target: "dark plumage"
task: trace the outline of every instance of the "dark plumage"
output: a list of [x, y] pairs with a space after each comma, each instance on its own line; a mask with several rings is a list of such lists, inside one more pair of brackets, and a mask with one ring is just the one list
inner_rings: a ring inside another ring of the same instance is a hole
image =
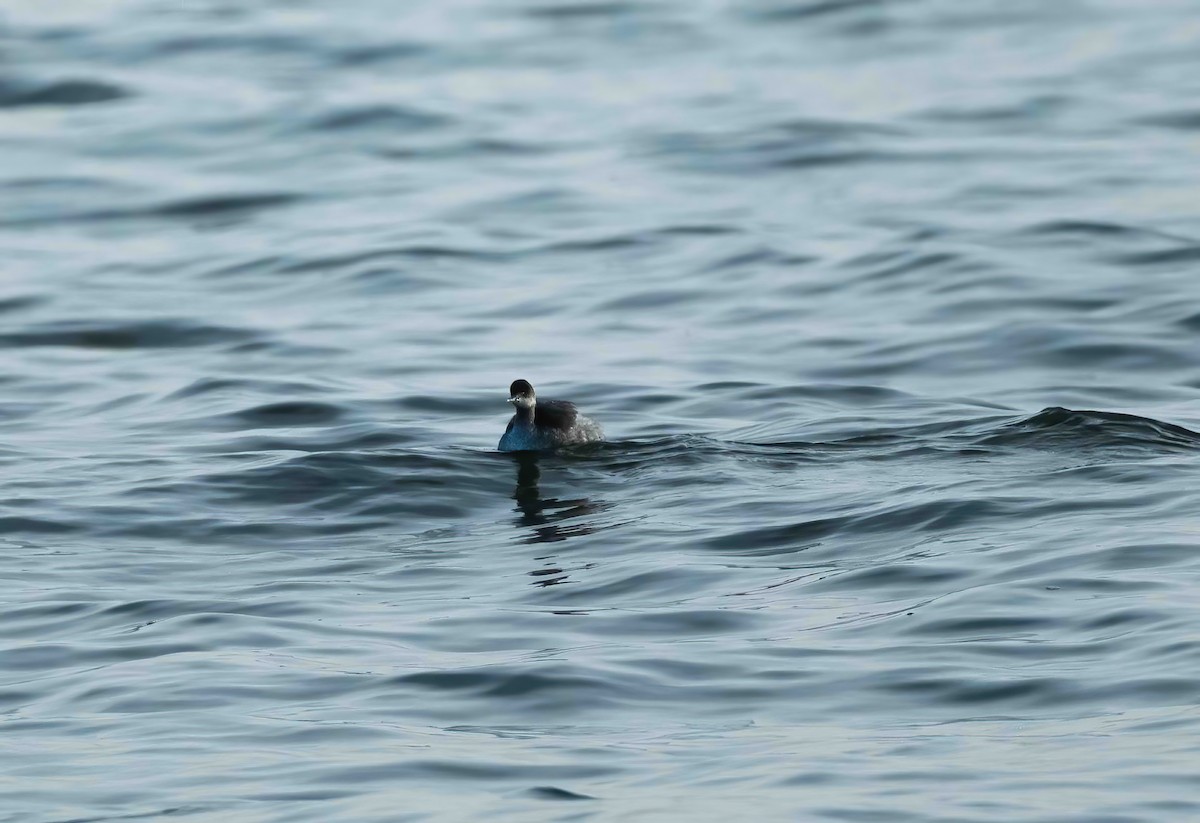
[[578, 413], [576, 406], [569, 401], [553, 400], [538, 400], [531, 384], [525, 380], [517, 380], [511, 384], [509, 401], [513, 403], [515, 411], [497, 447], [503, 451], [513, 451], [545, 449], [567, 444], [588, 442], [602, 439], [601, 429], [596, 423]]
[[551, 429], [566, 430], [575, 425], [578, 415], [578, 411], [574, 403], [568, 401], [552, 400], [539, 400], [534, 409], [534, 426], [540, 429], [545, 428]]

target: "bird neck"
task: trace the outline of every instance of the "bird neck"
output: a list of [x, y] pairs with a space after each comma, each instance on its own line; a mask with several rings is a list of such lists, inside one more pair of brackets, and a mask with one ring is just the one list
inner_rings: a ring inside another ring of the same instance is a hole
[[534, 418], [535, 403], [531, 403], [528, 407], [517, 406], [515, 410], [515, 415], [518, 422], [523, 425], [532, 425]]

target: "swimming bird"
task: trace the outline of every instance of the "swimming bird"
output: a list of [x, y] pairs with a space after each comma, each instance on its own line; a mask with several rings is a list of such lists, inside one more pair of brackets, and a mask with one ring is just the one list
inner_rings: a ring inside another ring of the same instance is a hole
[[514, 404], [515, 412], [497, 447], [499, 451], [518, 451], [551, 449], [560, 446], [599, 441], [603, 439], [601, 427], [595, 422], [579, 413], [572, 402], [557, 400], [538, 400], [533, 387], [527, 380], [519, 379], [511, 384], [509, 402]]

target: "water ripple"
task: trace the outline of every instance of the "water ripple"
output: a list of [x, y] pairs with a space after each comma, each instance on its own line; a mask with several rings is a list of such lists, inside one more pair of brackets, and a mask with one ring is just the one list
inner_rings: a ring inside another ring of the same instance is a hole
[[[1200, 554], [1196, 469], [1200, 443], [1194, 63], [1189, 14], [1180, 2], [963, 4], [944, 0], [754, 0], [748, 3], [519, 0], [504, 4], [120, 3], [14, 3], [3, 24], [0, 335], [0, 713], [6, 820], [379, 821], [441, 819], [740, 819], [886, 820], [893, 823], [1194, 820]], [[603, 422], [608, 442], [535, 455], [495, 452], [518, 376]]]

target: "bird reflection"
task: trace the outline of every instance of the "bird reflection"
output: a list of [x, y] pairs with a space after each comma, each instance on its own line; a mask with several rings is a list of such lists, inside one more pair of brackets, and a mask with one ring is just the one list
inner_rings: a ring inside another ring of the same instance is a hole
[[[591, 534], [597, 530], [597, 526], [575, 519], [603, 511], [608, 507], [602, 503], [594, 503], [586, 498], [562, 499], [542, 496], [539, 487], [541, 472], [539, 465], [540, 454], [534, 452], [516, 452], [512, 454], [517, 466], [516, 484], [513, 496], [520, 514], [515, 524], [523, 533], [522, 542], [533, 544], [561, 542], [577, 536]], [[549, 586], [567, 582], [569, 573], [558, 565], [554, 554], [534, 558], [545, 563], [543, 567], [531, 571], [530, 575], [538, 579], [534, 585]], [[577, 522], [566, 523], [569, 519]]]

